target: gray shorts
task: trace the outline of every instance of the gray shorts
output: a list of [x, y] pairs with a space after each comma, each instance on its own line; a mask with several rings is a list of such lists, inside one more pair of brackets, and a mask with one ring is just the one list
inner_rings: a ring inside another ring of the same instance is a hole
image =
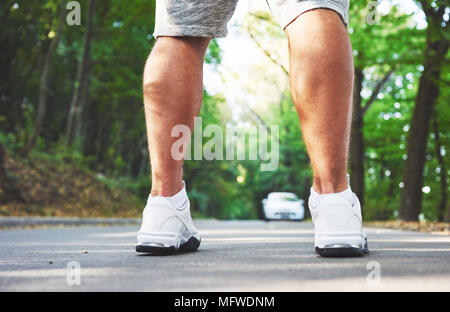
[[[154, 33], [154, 37], [163, 36], [181, 36], [204, 37], [218, 38], [227, 36], [227, 24], [234, 12], [238, 0], [156, 0], [156, 23]], [[283, 29], [301, 14], [312, 9], [323, 8], [330, 9], [338, 13], [346, 26], [348, 23], [348, 12], [349, 0], [267, 0], [270, 9], [278, 22]]]

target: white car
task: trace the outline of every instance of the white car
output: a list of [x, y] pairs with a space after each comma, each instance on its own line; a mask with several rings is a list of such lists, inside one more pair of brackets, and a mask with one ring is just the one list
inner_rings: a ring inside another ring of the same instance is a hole
[[268, 198], [262, 201], [263, 206], [263, 210], [265, 219], [270, 220], [302, 220], [304, 217], [304, 201], [296, 196], [296, 194], [288, 192], [273, 192], [268, 194]]

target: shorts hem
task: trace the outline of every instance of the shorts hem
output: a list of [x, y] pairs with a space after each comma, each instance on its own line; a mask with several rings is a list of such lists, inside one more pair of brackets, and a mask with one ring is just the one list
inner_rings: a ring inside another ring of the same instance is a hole
[[329, 9], [335, 11], [340, 17], [347, 28], [348, 26], [348, 11], [346, 7], [340, 6], [323, 0], [321, 1], [306, 1], [300, 2], [292, 6], [289, 6], [283, 9], [283, 11], [278, 14], [277, 19], [279, 23], [283, 30], [298, 17], [304, 13], [316, 9]]
[[210, 27], [194, 26], [169, 26], [165, 25], [167, 26], [155, 28], [153, 35], [156, 38], [161, 36], [178, 37], [197, 37], [218, 38], [223, 38], [227, 36], [227, 30], [215, 29]]

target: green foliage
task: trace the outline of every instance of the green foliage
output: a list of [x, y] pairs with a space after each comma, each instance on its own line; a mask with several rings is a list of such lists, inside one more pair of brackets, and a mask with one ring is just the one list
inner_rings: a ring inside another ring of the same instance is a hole
[[219, 65], [221, 61], [221, 50], [218, 44], [216, 39], [212, 39], [210, 43], [206, 54], [205, 57], [205, 63], [215, 65]]
[[[31, 156], [51, 163], [72, 165], [92, 173], [111, 190], [123, 188], [138, 196], [143, 205], [150, 189], [147, 143], [142, 101], [142, 72], [145, 61], [155, 42], [152, 32], [154, 24], [155, 1], [137, 0], [116, 0], [98, 1], [95, 13], [90, 72], [89, 98], [82, 114], [83, 124], [72, 147], [64, 145], [67, 120], [78, 64], [82, 56], [83, 36], [86, 30], [87, 0], [80, 0], [83, 9], [81, 26], [64, 25], [59, 46], [50, 71], [48, 105], [43, 128]], [[424, 62], [425, 30], [416, 28], [411, 15], [404, 14], [395, 5], [387, 16], [380, 16], [380, 24], [367, 24], [368, 1], [352, 0], [350, 4], [350, 24], [348, 28], [353, 46], [355, 67], [364, 73], [362, 96], [365, 105], [378, 83], [391, 68], [394, 72], [364, 116], [366, 203], [364, 209], [366, 219], [394, 219], [399, 204], [406, 144], [412, 111]], [[260, 170], [261, 161], [216, 160], [186, 161], [184, 172], [194, 216], [230, 219], [244, 219], [261, 217], [261, 200], [271, 191], [293, 191], [306, 201], [311, 183], [311, 171], [305, 146], [302, 140], [297, 115], [285, 83], [278, 90], [280, 99], [263, 107], [242, 104], [242, 110], [237, 121], [224, 94], [208, 94], [205, 90], [201, 114], [204, 127], [211, 124], [219, 125], [225, 131], [226, 125], [279, 125], [280, 153], [278, 170], [265, 172]], [[45, 54], [51, 41], [50, 34], [56, 30], [58, 1], [5, 0], [0, 2], [0, 45], [2, 49], [0, 56], [0, 141], [15, 158], [29, 139], [32, 132], [37, 108], [41, 70]], [[253, 12], [246, 17], [242, 30], [250, 33], [270, 57], [269, 64], [256, 69], [246, 78], [252, 85], [244, 92], [250, 97], [258, 95], [253, 86], [259, 83], [278, 87], [277, 82], [287, 78], [281, 68], [287, 66], [285, 45], [281, 43], [285, 36], [270, 14]], [[425, 172], [425, 185], [431, 190], [424, 194], [423, 213], [427, 219], [435, 220], [441, 195], [441, 165], [437, 158], [436, 135], [430, 131]], [[449, 56], [442, 69], [441, 90], [436, 116], [440, 130], [439, 135], [445, 170], [449, 170], [447, 147], [450, 143], [450, 90]], [[220, 74], [222, 58], [221, 46], [217, 40], [212, 40], [204, 61]]]

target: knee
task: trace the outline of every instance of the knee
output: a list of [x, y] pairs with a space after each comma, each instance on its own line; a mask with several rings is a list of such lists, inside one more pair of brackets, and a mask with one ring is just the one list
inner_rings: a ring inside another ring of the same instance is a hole
[[145, 98], [153, 98], [154, 96], [158, 94], [158, 90], [162, 90], [164, 84], [163, 80], [158, 78], [158, 76], [150, 75], [146, 75], [144, 76], [143, 87], [143, 94]]
[[162, 77], [158, 75], [151, 75], [146, 79], [144, 79], [143, 87], [142, 88], [144, 104], [145, 108], [154, 111], [159, 111], [168, 105], [167, 94], [174, 94], [170, 90], [170, 85], [167, 84], [166, 80]]
[[183, 75], [185, 71], [201, 71], [204, 57], [210, 38], [198, 37], [159, 37], [146, 63], [144, 72], [143, 83], [143, 92], [145, 97], [155, 97], [161, 89], [172, 88], [183, 82], [176, 78]]

